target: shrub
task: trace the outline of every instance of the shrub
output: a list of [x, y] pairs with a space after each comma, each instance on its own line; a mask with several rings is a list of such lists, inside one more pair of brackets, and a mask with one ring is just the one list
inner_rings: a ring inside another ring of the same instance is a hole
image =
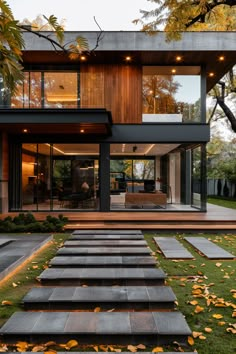
[[11, 216], [7, 216], [4, 220], [0, 220], [0, 233], [6, 232], [10, 233], [13, 232], [17, 233], [18, 232], [64, 232], [64, 226], [69, 219], [60, 214], [58, 217], [53, 217], [49, 214], [44, 221], [40, 222], [36, 220], [33, 214], [29, 213], [23, 214], [25, 213], [21, 213], [13, 218]]

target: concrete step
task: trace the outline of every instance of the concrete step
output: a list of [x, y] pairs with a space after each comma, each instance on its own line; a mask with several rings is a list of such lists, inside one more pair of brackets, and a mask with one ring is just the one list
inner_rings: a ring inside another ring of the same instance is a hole
[[52, 268], [59, 267], [71, 267], [69, 268], [78, 267], [125, 267], [155, 267], [158, 262], [151, 256], [121, 256], [108, 256], [104, 257], [98, 256], [66, 256], [54, 257], [49, 264]]
[[185, 237], [184, 239], [188, 242], [195, 248], [208, 258], [211, 259], [232, 259], [236, 258], [234, 255], [226, 251], [221, 247], [215, 244], [206, 238], [204, 237]]
[[174, 237], [153, 237], [154, 241], [160, 249], [166, 258], [171, 259], [192, 259], [194, 258], [192, 254]]
[[81, 344], [105, 344], [128, 345], [130, 344], [161, 345], [169, 344], [176, 340], [179, 344], [187, 342], [187, 337], [191, 335], [191, 331], [183, 315], [179, 311], [167, 312], [60, 312], [16, 312], [11, 317], [3, 326], [0, 330], [0, 336], [3, 342], [10, 343], [14, 343], [18, 340], [36, 344], [48, 341], [54, 341], [57, 343], [64, 343], [72, 338], [76, 340]]
[[80, 268], [79, 270], [75, 268], [48, 268], [42, 272], [38, 279], [42, 284], [49, 285], [74, 285], [72, 286], [91, 285], [103, 286], [110, 285], [163, 285], [165, 280], [166, 276], [162, 269], [151, 267], [153, 268]]
[[57, 251], [57, 256], [74, 255], [95, 255], [99, 256], [122, 255], [150, 255], [151, 250], [147, 247], [94, 247], [63, 247]]
[[89, 310], [94, 311], [95, 307], [100, 307], [102, 311], [113, 309], [116, 310], [139, 310], [174, 309], [176, 298], [171, 288], [167, 286], [127, 286], [103, 287], [105, 286], [95, 287], [40, 287], [31, 289], [22, 301], [25, 310]]
[[144, 240], [66, 240], [64, 244], [65, 247], [143, 247], [147, 246], [147, 242]]

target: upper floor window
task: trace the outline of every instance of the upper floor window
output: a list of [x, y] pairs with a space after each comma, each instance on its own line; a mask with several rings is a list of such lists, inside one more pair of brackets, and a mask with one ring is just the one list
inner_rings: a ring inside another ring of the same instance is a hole
[[76, 108], [79, 106], [78, 91], [78, 72], [62, 72], [30, 71], [24, 73], [24, 81], [22, 85], [19, 84], [16, 94], [7, 100], [2, 108], [24, 108], [28, 109], [43, 108], [51, 108], [58, 109], [63, 108], [67, 109]]
[[169, 66], [161, 67], [163, 66], [145, 66], [143, 69], [143, 82], [142, 86], [143, 98], [143, 122], [201, 122], [200, 103], [200, 67], [192, 67], [183, 66], [174, 68]]

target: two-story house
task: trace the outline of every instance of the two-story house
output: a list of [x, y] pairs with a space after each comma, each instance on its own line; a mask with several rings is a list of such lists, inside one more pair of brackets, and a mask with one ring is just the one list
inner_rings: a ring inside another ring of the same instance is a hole
[[[133, 210], [137, 211], [206, 211], [206, 144], [209, 140], [210, 130], [206, 120], [206, 94], [235, 63], [236, 53], [235, 32], [185, 32], [180, 41], [166, 42], [164, 33], [150, 36], [142, 32], [122, 32], [104, 32], [96, 50], [89, 55], [83, 55], [72, 61], [65, 53], [56, 51], [48, 41], [36, 38], [32, 33], [24, 33], [25, 49], [23, 53], [24, 82], [13, 97], [5, 95], [2, 83], [0, 95], [1, 165], [0, 172], [1, 212], [16, 211], [60, 211], [64, 210], [93, 211]], [[96, 45], [98, 32], [65, 32], [65, 42], [70, 43], [78, 34], [86, 37], [92, 49]]]

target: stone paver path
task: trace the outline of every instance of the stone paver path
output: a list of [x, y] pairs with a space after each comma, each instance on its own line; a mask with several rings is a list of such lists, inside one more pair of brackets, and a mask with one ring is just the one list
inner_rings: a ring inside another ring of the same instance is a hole
[[234, 255], [226, 251], [222, 248], [207, 239], [203, 237], [185, 237], [184, 239], [188, 242], [194, 247], [198, 250], [209, 259], [234, 259], [235, 257]]
[[160, 249], [163, 254], [164, 254], [165, 258], [172, 259], [192, 259], [194, 258], [192, 254], [174, 237], [154, 237], [154, 240], [157, 245]]
[[[169, 344], [175, 341], [179, 343], [186, 343], [191, 331], [184, 317], [176, 308], [175, 302], [176, 298], [171, 288], [165, 284], [166, 275], [157, 265], [156, 260], [151, 257], [151, 252], [146, 243], [141, 232], [126, 230], [116, 231], [90, 230], [86, 231], [75, 231], [65, 246], [58, 250], [56, 257], [51, 260], [49, 268], [44, 270], [39, 277], [41, 285], [32, 289], [24, 298], [23, 305], [27, 311], [16, 312], [3, 326], [0, 330], [0, 340], [10, 343], [18, 341], [26, 341], [32, 343], [44, 343], [49, 340], [58, 343], [64, 343], [69, 340], [74, 339], [80, 343], [94, 345], [98, 344], [135, 345], [142, 343], [148, 346], [153, 346]], [[79, 237], [85, 237], [86, 247]], [[109, 243], [110, 247], [104, 247], [104, 242]], [[95, 311], [97, 305], [99, 310]], [[145, 267], [141, 265], [145, 262]]]

